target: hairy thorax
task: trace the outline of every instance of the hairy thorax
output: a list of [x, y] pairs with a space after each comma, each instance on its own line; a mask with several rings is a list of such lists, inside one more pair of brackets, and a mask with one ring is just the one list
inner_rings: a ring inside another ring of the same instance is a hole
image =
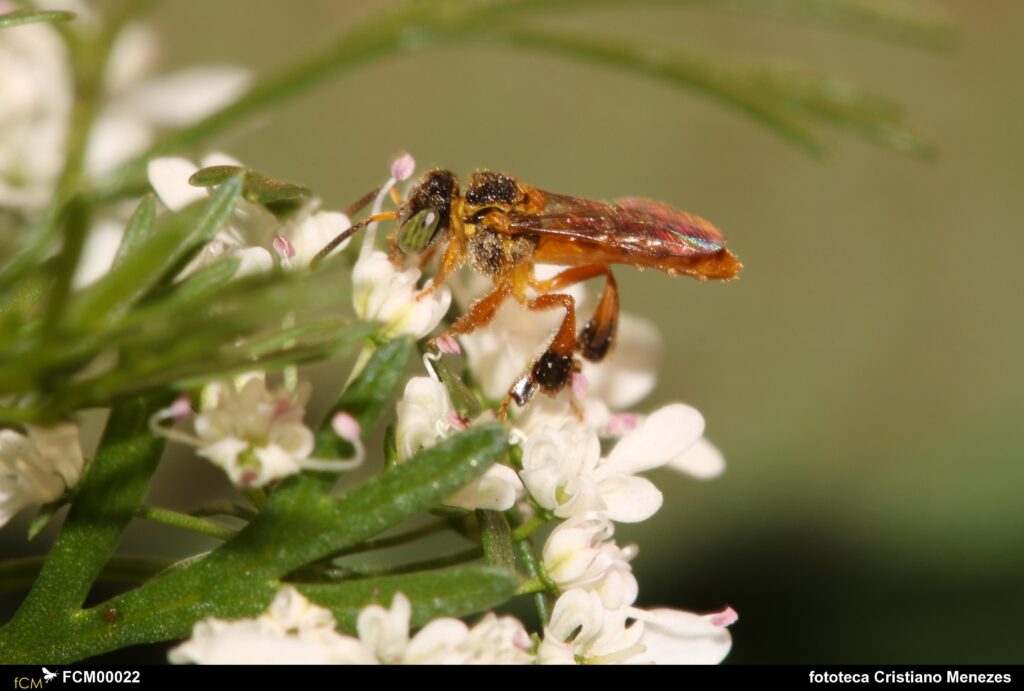
[[507, 273], [518, 264], [533, 257], [538, 240], [531, 236], [508, 236], [482, 226], [476, 226], [471, 233], [467, 233], [467, 249], [471, 264], [477, 271], [489, 275], [501, 275]]

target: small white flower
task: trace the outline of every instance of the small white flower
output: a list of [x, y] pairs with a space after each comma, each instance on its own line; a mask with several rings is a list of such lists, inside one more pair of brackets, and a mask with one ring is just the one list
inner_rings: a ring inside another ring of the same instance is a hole
[[531, 645], [529, 637], [521, 623], [510, 617], [499, 618], [490, 613], [472, 629], [458, 619], [444, 618], [433, 620], [411, 638], [409, 634], [411, 603], [402, 593], [395, 593], [389, 610], [379, 606], [369, 606], [360, 613], [357, 625], [360, 640], [379, 662], [387, 664], [524, 664], [532, 662], [533, 658], [528, 651]]
[[27, 426], [27, 436], [8, 428], [0, 431], [0, 526], [4, 525], [17, 513], [26, 507], [54, 501], [64, 494], [65, 490], [78, 484], [84, 463], [77, 425], [65, 423], [50, 428]]
[[636, 555], [636, 547], [619, 548], [611, 539], [614, 533], [614, 527], [608, 519], [599, 514], [586, 514], [568, 519], [553, 530], [543, 547], [543, 564], [548, 577], [564, 591], [576, 588], [594, 592], [599, 595], [605, 609], [616, 609], [634, 602], [638, 593], [638, 585], [628, 561]]
[[[240, 263], [235, 275], [239, 277], [268, 270], [273, 267], [273, 257], [268, 249], [272, 244], [275, 232], [280, 226], [279, 220], [262, 205], [239, 199], [231, 220], [200, 251], [181, 272], [179, 278], [183, 278], [224, 257], [237, 259]], [[201, 168], [184, 158], [170, 157], [153, 159], [148, 164], [147, 170], [150, 183], [162, 203], [172, 211], [180, 211], [190, 204], [207, 198], [210, 191], [206, 188], [189, 185], [188, 179]], [[241, 166], [238, 161], [223, 154], [215, 153], [204, 158], [200, 163], [202, 168], [221, 165]]]
[[364, 454], [358, 439], [345, 438], [357, 445], [356, 457], [350, 460], [325, 460], [310, 457], [314, 447], [314, 434], [303, 422], [304, 408], [310, 394], [309, 383], [302, 382], [294, 392], [281, 388], [272, 392], [267, 389], [263, 373], [256, 372], [241, 376], [231, 381], [208, 384], [203, 390], [201, 410], [194, 420], [195, 436], [161, 425], [165, 420], [179, 422], [188, 417], [187, 403], [180, 400], [155, 414], [149, 423], [154, 431], [169, 438], [196, 447], [198, 453], [223, 469], [235, 485], [242, 487], [259, 487], [305, 469], [331, 471], [349, 470], [362, 464]]
[[[420, 450], [432, 446], [442, 439], [469, 426], [469, 421], [459, 418], [451, 403], [447, 390], [443, 383], [430, 377], [414, 377], [408, 381], [402, 397], [397, 404], [396, 443], [399, 456], [402, 460], [407, 460]], [[523, 486], [516, 472], [507, 466], [496, 464], [445, 500], [443, 504], [471, 510], [476, 509], [506, 510], [512, 507], [522, 492]]]
[[314, 434], [303, 422], [304, 408], [311, 392], [307, 384], [294, 392], [283, 391], [269, 392], [262, 376], [252, 376], [241, 382], [209, 385], [216, 388], [214, 405], [204, 408], [194, 421], [194, 428], [200, 443], [197, 453], [225, 470], [235, 485], [248, 487], [264, 485], [300, 471], [313, 450]]
[[[282, 265], [287, 269], [308, 267], [316, 255], [332, 240], [351, 226], [350, 219], [344, 214], [339, 212], [317, 211], [311, 213], [307, 211], [286, 223], [274, 240], [274, 247], [281, 257]], [[347, 246], [350, 240], [346, 239], [332, 251], [331, 255], [339, 252]]]
[[421, 275], [420, 270], [413, 268], [401, 270], [394, 267], [384, 252], [372, 251], [359, 258], [353, 269], [353, 301], [356, 314], [362, 319], [383, 322], [385, 326], [383, 335], [390, 339], [408, 335], [418, 339], [433, 331], [447, 312], [451, 302], [451, 294], [447, 286], [439, 286], [429, 294], [422, 294], [417, 285]]
[[628, 608], [606, 609], [597, 593], [574, 589], [563, 593], [555, 603], [549, 624], [545, 627], [543, 640], [539, 647], [537, 661], [541, 664], [614, 664], [621, 663], [641, 653], [643, 648], [640, 642], [644, 632], [644, 624], [638, 621], [628, 626]]
[[645, 651], [629, 659], [627, 663], [684, 664], [719, 664], [731, 649], [731, 636], [727, 628], [739, 618], [732, 608], [728, 607], [720, 612], [706, 615], [671, 609], [644, 610], [629, 608], [629, 616], [645, 624], [641, 642]]
[[280, 590], [266, 612], [258, 618], [233, 621], [211, 618], [199, 622], [194, 626], [191, 639], [169, 651], [169, 661], [177, 664], [371, 664], [376, 661], [359, 641], [335, 632], [335, 621], [330, 611], [311, 603], [291, 586]]
[[559, 517], [568, 517], [596, 511], [605, 513], [611, 520], [619, 522], [640, 522], [652, 516], [661, 506], [663, 496], [653, 483], [635, 474], [665, 465], [685, 452], [702, 436], [704, 420], [698, 411], [682, 404], [672, 404], [656, 411], [618, 441], [608, 456], [602, 458], [598, 435], [579, 422], [567, 421], [557, 428], [549, 426], [531, 437], [523, 447], [523, 482], [536, 501]]

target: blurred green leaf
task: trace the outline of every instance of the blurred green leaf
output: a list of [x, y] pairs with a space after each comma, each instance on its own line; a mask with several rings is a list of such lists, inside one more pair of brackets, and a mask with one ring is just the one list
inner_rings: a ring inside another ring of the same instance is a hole
[[75, 13], [67, 11], [47, 10], [18, 10], [0, 15], [0, 29], [3, 29], [30, 23], [47, 22], [53, 23], [70, 21], [76, 17]]
[[191, 205], [180, 213], [166, 216], [158, 226], [100, 281], [78, 294], [68, 307], [65, 326], [68, 330], [87, 330], [115, 320], [156, 285], [180, 260], [209, 240], [232, 214], [242, 189], [241, 176], [225, 181], [207, 200]]
[[932, 153], [932, 147], [915, 132], [896, 105], [848, 82], [800, 70], [738, 60], [728, 56], [715, 55], [689, 50], [671, 49], [646, 43], [586, 38], [523, 27], [510, 27], [501, 34], [514, 44], [567, 55], [654, 78], [713, 97], [772, 129], [791, 142], [816, 155], [824, 152], [810, 125], [810, 119], [816, 118], [903, 152], [924, 156]]
[[521, 15], [604, 7], [634, 8], [640, 5], [663, 6], [677, 8], [704, 7], [727, 10], [744, 11], [831, 24], [839, 28], [860, 31], [898, 40], [906, 40], [933, 47], [947, 45], [951, 35], [951, 25], [946, 11], [933, 0], [500, 0], [496, 2], [487, 2], [483, 11], [489, 14], [510, 14]]
[[156, 200], [152, 193], [143, 198], [129, 219], [111, 267], [116, 267], [123, 263], [133, 256], [144, 244], [150, 236], [156, 216], [157, 210]]
[[431, 360], [430, 365], [446, 388], [455, 411], [460, 417], [466, 420], [472, 420], [482, 412], [483, 408], [478, 398], [460, 378], [454, 374], [442, 356]]

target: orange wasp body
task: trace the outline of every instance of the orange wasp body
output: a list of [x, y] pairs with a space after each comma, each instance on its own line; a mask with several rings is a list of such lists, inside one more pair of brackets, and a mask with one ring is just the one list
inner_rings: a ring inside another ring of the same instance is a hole
[[[547, 349], [511, 387], [499, 413], [503, 416], [511, 400], [524, 406], [538, 388], [551, 396], [562, 390], [581, 366], [576, 354], [594, 362], [603, 360], [615, 340], [619, 308], [618, 289], [609, 264], [623, 264], [660, 269], [672, 275], [685, 274], [702, 280], [735, 278], [742, 266], [726, 247], [722, 234], [707, 220], [646, 199], [626, 199], [610, 204], [545, 192], [504, 174], [483, 170], [473, 173], [463, 193], [453, 172], [435, 168], [421, 176], [399, 207], [397, 229], [391, 236], [392, 256], [397, 261], [401, 254], [420, 255], [423, 265], [439, 250], [443, 252], [431, 287], [439, 285], [467, 261], [479, 272], [493, 277], [494, 289], [477, 300], [449, 328], [448, 335], [466, 334], [489, 325], [508, 296], [533, 311], [564, 308], [565, 316]], [[603, 275], [606, 284], [594, 316], [577, 334], [574, 297], [559, 291], [575, 283]], [[539, 280], [534, 276], [534, 263], [562, 265], [568, 267], [551, 279]]]

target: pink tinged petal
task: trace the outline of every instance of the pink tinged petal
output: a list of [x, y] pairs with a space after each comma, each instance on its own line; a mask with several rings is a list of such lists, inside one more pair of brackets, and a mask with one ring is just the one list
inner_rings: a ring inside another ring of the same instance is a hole
[[588, 379], [581, 373], [575, 371], [571, 376], [571, 385], [572, 391], [575, 397], [581, 399], [586, 397], [589, 387]]
[[457, 340], [453, 337], [449, 335], [444, 335], [437, 338], [435, 342], [438, 348], [442, 353], [456, 355], [461, 354], [461, 348]]
[[152, 159], [147, 166], [148, 180], [162, 203], [172, 211], [180, 211], [192, 203], [207, 198], [207, 192], [205, 188], [191, 186], [187, 180], [199, 169], [192, 162], [184, 158], [176, 157]]
[[296, 249], [290, 240], [286, 237], [282, 235], [276, 235], [272, 245], [275, 252], [283, 259], [292, 259], [296, 254]]
[[713, 479], [724, 473], [725, 463], [722, 452], [705, 438], [701, 438], [689, 449], [669, 462], [668, 467], [674, 470], [685, 473], [699, 479]]
[[449, 421], [453, 428], [459, 431], [467, 430], [470, 425], [469, 420], [458, 415], [456, 411], [452, 410], [449, 414]]
[[627, 523], [641, 522], [653, 516], [663, 504], [663, 495], [648, 479], [632, 476], [611, 476], [600, 480], [599, 487], [601, 496], [607, 506], [606, 514], [612, 521]]
[[173, 403], [166, 409], [168, 414], [171, 419], [177, 422], [181, 422], [187, 419], [192, 413], [191, 401], [189, 397], [185, 395], [181, 395], [175, 399]]
[[695, 408], [682, 404], [670, 404], [659, 409], [647, 417], [639, 427], [630, 432], [619, 441], [609, 455], [604, 465], [609, 471], [627, 474], [633, 474], [665, 465], [688, 449], [701, 438], [704, 428], [704, 418]]
[[738, 620], [738, 613], [730, 606], [728, 606], [720, 612], [710, 615], [710, 622], [715, 626], [722, 627], [726, 627], [730, 626]]
[[391, 168], [391, 177], [398, 181], [402, 181], [406, 180], [412, 176], [415, 170], [416, 161], [410, 154], [405, 154], [393, 162]]
[[361, 427], [354, 417], [343, 411], [334, 415], [331, 422], [332, 428], [338, 436], [347, 441], [352, 442], [361, 438]]
[[719, 614], [701, 615], [673, 609], [657, 609], [648, 611], [630, 610], [631, 615], [644, 622], [645, 628], [643, 640], [646, 652], [629, 662], [653, 662], [659, 664], [718, 664], [725, 658], [731, 647], [732, 641], [728, 629], [713, 622], [735, 618], [735, 612], [728, 608]]
[[611, 415], [605, 427], [603, 436], [610, 437], [619, 437], [636, 428], [640, 422], [640, 417], [633, 413], [620, 413]]

